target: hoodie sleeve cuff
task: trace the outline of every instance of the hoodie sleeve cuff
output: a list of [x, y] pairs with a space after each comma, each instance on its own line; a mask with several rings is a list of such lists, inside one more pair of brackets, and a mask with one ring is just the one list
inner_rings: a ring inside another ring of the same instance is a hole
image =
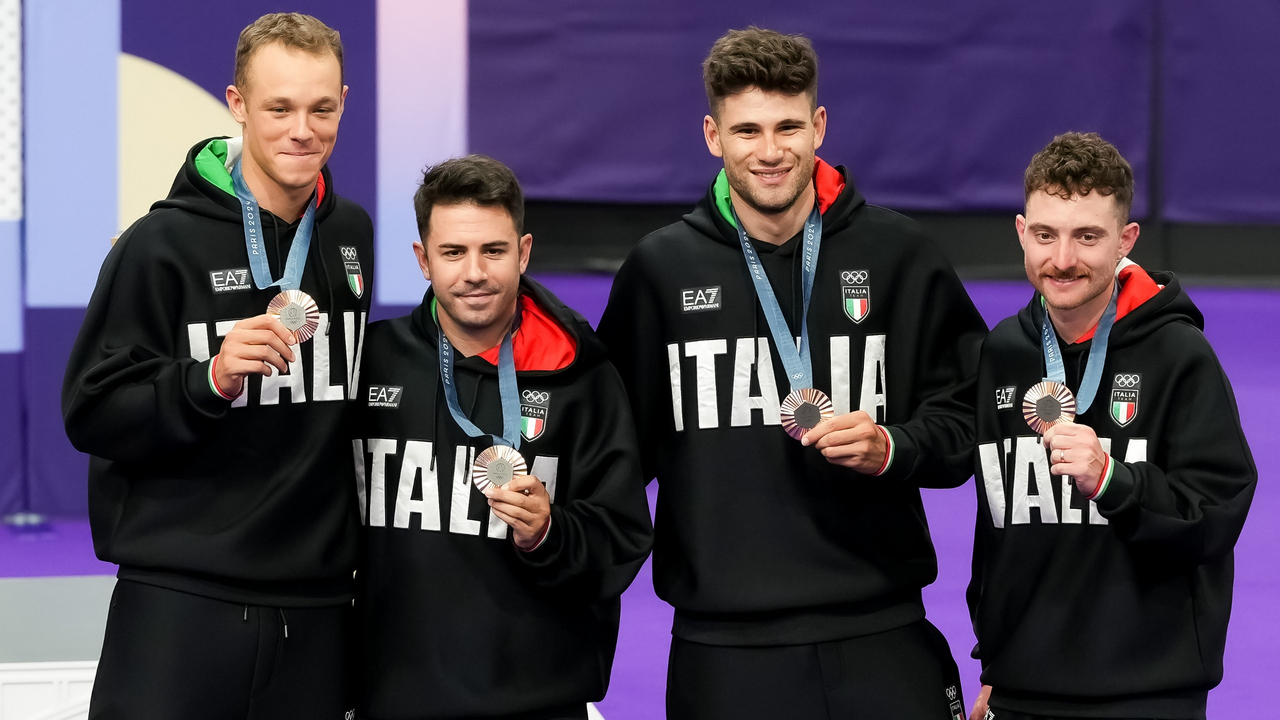
[[522, 548], [516, 547], [523, 552], [529, 553], [537, 551], [545, 542], [549, 534], [552, 523], [551, 517], [549, 515], [548, 521], [540, 537], [533, 547], [529, 548]]
[[877, 425], [877, 429], [882, 433], [886, 440], [887, 448], [886, 456], [880, 469], [871, 476], [885, 478], [891, 480], [900, 480], [907, 477], [915, 463], [917, 453], [916, 446], [908, 434], [899, 429], [888, 426]]
[[1108, 466], [1092, 499], [1104, 514], [1117, 512], [1133, 494], [1135, 487], [1135, 480], [1132, 471], [1123, 463], [1117, 462], [1108, 455]]
[[564, 541], [564, 536], [561, 530], [561, 523], [555, 523], [554, 518], [557, 513], [557, 508], [552, 506], [551, 518], [542, 537], [534, 547], [528, 550], [522, 549], [512, 543], [520, 560], [529, 567], [535, 568], [548, 566], [558, 557]]
[[193, 364], [187, 372], [187, 395], [197, 410], [211, 417], [221, 417], [230, 406], [235, 397], [227, 395], [218, 387], [215, 379], [214, 372], [217, 356], [210, 360]]

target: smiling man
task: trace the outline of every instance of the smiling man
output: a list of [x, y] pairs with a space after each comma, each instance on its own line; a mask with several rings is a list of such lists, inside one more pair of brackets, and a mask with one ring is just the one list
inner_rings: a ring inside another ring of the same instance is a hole
[[970, 476], [971, 416], [967, 399], [985, 326], [948, 263], [915, 222], [865, 201], [846, 171], [816, 157], [828, 128], [826, 109], [817, 104], [817, 57], [807, 39], [752, 27], [717, 40], [703, 67], [710, 112], [702, 121], [707, 148], [725, 164], [700, 204], [681, 221], [641, 240], [616, 277], [600, 330], [628, 389], [640, 434], [645, 477], [658, 479], [654, 580], [659, 595], [676, 607], [667, 686], [668, 718], [944, 718], [963, 713], [955, 664], [943, 636], [925, 618], [920, 589], [936, 578], [936, 564], [918, 488], [958, 486]]
[[1202, 315], [1171, 273], [1147, 272], [1127, 259], [1139, 236], [1139, 224], [1128, 221], [1134, 190], [1133, 172], [1118, 150], [1095, 134], [1066, 133], [1035, 155], [1025, 174], [1025, 213], [1015, 219], [1028, 277], [1036, 291], [1027, 307], [995, 328], [982, 347], [977, 396], [978, 523], [969, 598], [985, 685], [970, 717], [1021, 720], [1036, 718], [1205, 718], [1207, 691], [1220, 682], [1233, 579], [1233, 552], [1258, 480], [1228, 381], [1204, 336]]
[[359, 368], [373, 257], [371, 220], [361, 208], [337, 195], [326, 165], [336, 141], [346, 91], [339, 34], [311, 16], [273, 13], [243, 30], [236, 51], [234, 83], [225, 92], [232, 114], [243, 127], [243, 138], [204, 140], [191, 149], [168, 197], [128, 229], [108, 255], [67, 367], [62, 400], [67, 433], [76, 448], [91, 455], [88, 496], [95, 549], [100, 558], [120, 566], [91, 706], [91, 718], [230, 720], [340, 718], [347, 709], [344, 660], [358, 527], [353, 472], [344, 435]]
[[411, 315], [371, 324], [361, 395], [363, 410], [354, 438], [365, 539], [358, 577], [360, 718], [377, 719], [585, 720], [588, 702], [604, 698], [618, 632], [619, 599], [650, 551], [652, 531], [625, 390], [586, 320], [525, 274], [534, 238], [523, 232], [524, 198], [512, 171], [491, 158], [475, 155], [446, 161], [428, 170], [414, 199], [420, 238], [412, 245], [424, 277], [432, 284]]

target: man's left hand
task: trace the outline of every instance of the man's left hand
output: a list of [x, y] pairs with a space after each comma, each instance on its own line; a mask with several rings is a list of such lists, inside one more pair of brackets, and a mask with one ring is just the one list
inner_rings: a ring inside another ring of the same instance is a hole
[[542, 482], [532, 475], [516, 475], [504, 486], [492, 486], [485, 491], [489, 505], [497, 516], [512, 528], [514, 543], [523, 550], [532, 549], [542, 538], [550, 519], [550, 498]]
[[884, 435], [869, 415], [863, 411], [856, 411], [825, 420], [802, 436], [802, 445], [815, 446], [830, 463], [853, 469], [863, 474], [873, 475], [882, 469], [888, 448]]
[[1072, 476], [1080, 492], [1086, 497], [1091, 497], [1096, 490], [1107, 462], [1107, 454], [1102, 448], [1095, 431], [1090, 427], [1073, 423], [1060, 423], [1048, 429], [1043, 438], [1045, 448], [1049, 451], [1052, 474]]

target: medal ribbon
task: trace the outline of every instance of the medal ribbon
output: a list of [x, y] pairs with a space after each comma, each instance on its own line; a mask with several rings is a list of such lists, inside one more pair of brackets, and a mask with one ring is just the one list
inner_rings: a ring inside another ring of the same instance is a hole
[[235, 193], [241, 204], [245, 241], [255, 286], [262, 289], [277, 285], [284, 291], [299, 289], [313, 230], [316, 209], [315, 203], [309, 200], [304, 214], [299, 224], [287, 258], [282, 279], [273, 282], [261, 235], [261, 215], [259, 205], [244, 180], [241, 168], [241, 161], [237, 159], [231, 171]]
[[802, 274], [803, 304], [800, 333], [800, 344], [798, 350], [757, 252], [752, 245], [734, 209], [733, 214], [742, 248], [756, 292], [763, 310], [780, 357], [785, 367], [792, 392], [813, 386], [807, 319], [822, 234], [822, 216], [816, 205], [805, 222], [804, 233]]
[[[1102, 375], [1109, 339], [1109, 335], [1116, 318], [1119, 288], [1117, 281], [1109, 302], [1097, 326], [1077, 396], [1077, 414], [1082, 415], [1089, 409], [1096, 396]], [[1054, 327], [1046, 306], [1042, 326], [1042, 338], [1047, 375], [1046, 379], [1067, 386], [1065, 368]]]
[[495, 445], [506, 445], [518, 451], [520, 444], [520, 408], [514, 359], [513, 338], [521, 323], [521, 310], [517, 299], [517, 310], [511, 328], [505, 335], [500, 347], [498, 369], [500, 398], [502, 407], [503, 429], [501, 437], [484, 432], [468, 419], [462, 410], [458, 398], [454, 373], [456, 361], [454, 348], [443, 331], [439, 328], [439, 357], [440, 371], [448, 408], [454, 420], [469, 436], [474, 438], [484, 436], [490, 437]]

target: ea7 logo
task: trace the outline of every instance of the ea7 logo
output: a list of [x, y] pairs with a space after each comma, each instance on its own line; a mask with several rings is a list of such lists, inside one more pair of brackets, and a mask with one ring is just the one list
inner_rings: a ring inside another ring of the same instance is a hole
[[1141, 380], [1141, 373], [1119, 373], [1114, 376], [1110, 410], [1113, 420], [1121, 427], [1126, 426], [1132, 422], [1139, 409], [1139, 395]]
[[367, 404], [370, 407], [390, 408], [395, 409], [399, 407], [403, 392], [403, 387], [391, 386], [372, 385], [368, 387]]
[[868, 316], [870, 308], [869, 270], [846, 270], [841, 273], [843, 309], [848, 317], [855, 323], [860, 323]]
[[1000, 410], [1013, 409], [1016, 395], [1016, 386], [997, 387], [995, 392], [997, 409]]
[[709, 311], [721, 309], [721, 286], [710, 286], [706, 287], [685, 289], [681, 291], [681, 306], [684, 313]]
[[532, 441], [541, 435], [545, 429], [548, 416], [550, 397], [550, 392], [531, 389], [526, 389], [521, 392], [521, 433], [525, 439]]
[[211, 286], [214, 293], [221, 293], [251, 290], [253, 286], [250, 281], [248, 268], [210, 271]]

